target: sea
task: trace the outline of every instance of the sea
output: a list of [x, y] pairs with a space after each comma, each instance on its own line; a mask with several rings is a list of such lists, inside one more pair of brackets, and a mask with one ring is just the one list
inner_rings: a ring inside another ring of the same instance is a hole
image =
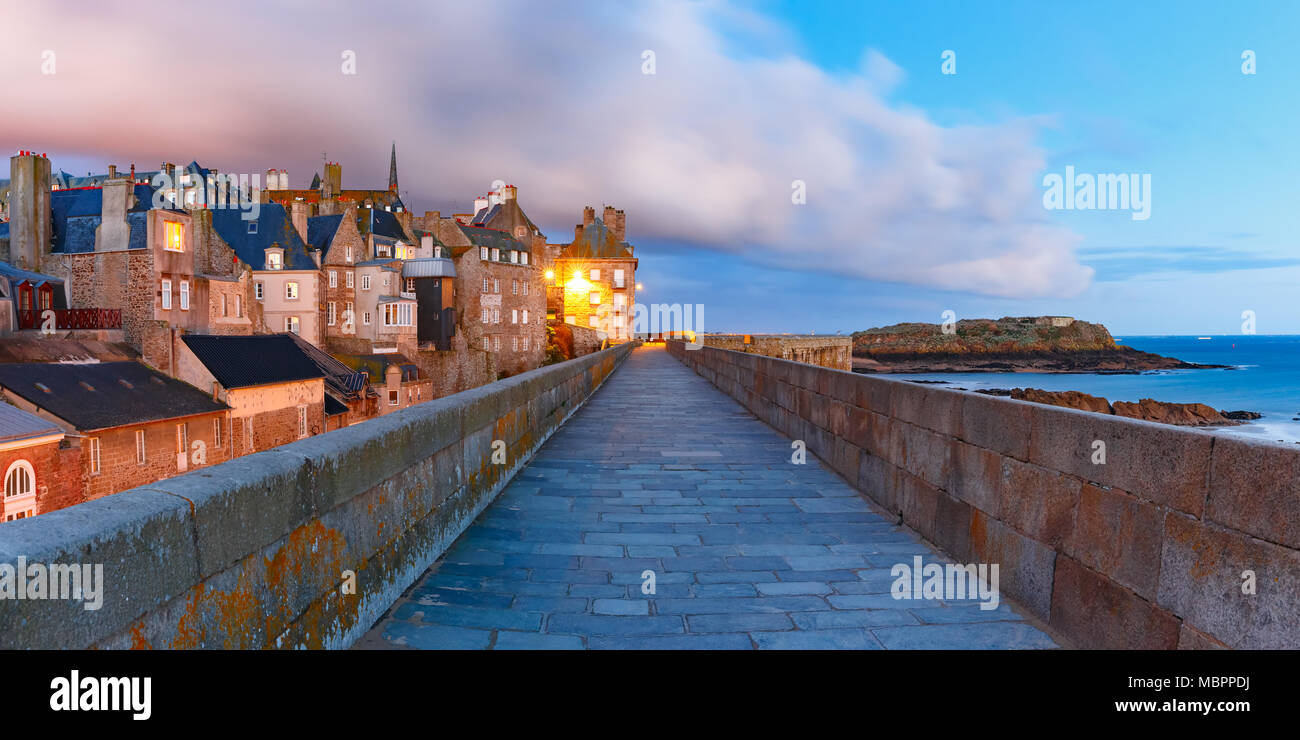
[[1103, 397], [1110, 401], [1136, 401], [1145, 398], [1168, 402], [1203, 403], [1221, 411], [1245, 410], [1261, 413], [1263, 418], [1238, 426], [1212, 428], [1217, 433], [1246, 435], [1263, 440], [1300, 443], [1300, 335], [1140, 336], [1134, 335], [1114, 338], [1123, 345], [1192, 363], [1227, 365], [1228, 369], [1164, 370], [1127, 374], [1081, 373], [968, 373], [890, 374], [891, 379], [946, 381], [945, 385], [973, 390], [1024, 387], [1055, 391], [1072, 390]]

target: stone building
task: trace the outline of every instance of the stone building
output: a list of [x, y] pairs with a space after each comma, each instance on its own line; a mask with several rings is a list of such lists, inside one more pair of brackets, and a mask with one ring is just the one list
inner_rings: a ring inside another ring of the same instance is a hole
[[223, 461], [232, 457], [229, 429], [229, 407], [205, 393], [134, 361], [81, 364], [39, 363], [0, 364], [0, 386], [7, 402], [58, 425], [79, 451], [78, 496], [65, 495], [54, 508], [90, 500]]
[[583, 223], [576, 226], [573, 241], [567, 245], [561, 245], [549, 268], [547, 283], [547, 313], [565, 323], [594, 329], [606, 333], [611, 341], [617, 342], [632, 339], [636, 300], [635, 273], [638, 261], [633, 254], [633, 248], [626, 240], [626, 226], [624, 212], [606, 205], [602, 218], [596, 218], [593, 206], [584, 208]]
[[232, 431], [229, 438], [235, 455], [258, 452], [326, 431], [325, 373], [299, 347], [292, 337], [281, 333], [247, 336], [185, 335], [179, 343], [176, 377], [197, 388], [211, 389], [211, 397], [229, 405]]

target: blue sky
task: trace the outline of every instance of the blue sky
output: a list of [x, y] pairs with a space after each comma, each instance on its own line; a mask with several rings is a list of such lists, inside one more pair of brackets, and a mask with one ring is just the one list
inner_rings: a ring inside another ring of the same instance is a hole
[[[1254, 311], [1260, 333], [1300, 333], [1297, 162], [1300, 5], [1290, 3], [917, 1], [657, 0], [636, 3], [400, 0], [306, 15], [294, 1], [233, 2], [217, 17], [200, 2], [177, 0], [162, 15], [125, 0], [106, 0], [90, 12], [67, 0], [36, 4], [0, 0], [12, 41], [0, 47], [0, 147], [50, 152], [56, 166], [74, 172], [195, 160], [231, 173], [286, 168], [295, 187], [305, 187], [325, 153], [342, 164], [347, 188], [386, 184], [389, 145], [397, 140], [404, 199], [417, 211], [462, 209], [497, 178], [519, 185], [521, 203], [555, 243], [567, 240], [585, 205], [622, 207], [638, 254], [644, 302], [705, 304], [705, 330], [843, 332], [903, 321], [938, 321], [946, 309], [966, 318], [1051, 313], [1105, 323], [1117, 335], [1240, 332], [1242, 311]], [[1151, 176], [1151, 218], [1134, 221], [1126, 211], [1049, 211], [1042, 206], [1043, 177], [1070, 166], [1078, 173], [1131, 173]], [[173, 85], [197, 43], [224, 50], [199, 81]], [[38, 63], [47, 49], [58, 53], [58, 74], [42, 76]], [[357, 75], [340, 74], [342, 50], [355, 52]], [[1255, 51], [1257, 74], [1242, 75], [1242, 51]], [[956, 53], [956, 75], [940, 74], [944, 50]], [[795, 180], [806, 184], [806, 204], [790, 202]], [[656, 52], [656, 74], [644, 74], [644, 51]]]

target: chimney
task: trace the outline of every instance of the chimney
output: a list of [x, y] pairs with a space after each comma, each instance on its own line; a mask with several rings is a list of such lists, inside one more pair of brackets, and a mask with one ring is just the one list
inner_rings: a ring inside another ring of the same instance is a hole
[[614, 231], [616, 242], [624, 242], [626, 239], [625, 214], [623, 210], [619, 209], [614, 212], [614, 223], [610, 226]]
[[107, 179], [113, 180], [117, 178], [117, 169], [115, 164], [109, 164], [108, 167], [108, 175]]
[[51, 165], [48, 159], [30, 152], [22, 152], [10, 159], [10, 191], [8, 211], [10, 220], [10, 262], [21, 269], [39, 270], [41, 257], [50, 249], [51, 199]]
[[517, 200], [517, 188], [513, 185], [507, 185], [500, 190], [502, 200]]
[[101, 192], [101, 224], [95, 228], [95, 251], [124, 251], [128, 248], [130, 229], [126, 219], [127, 212], [131, 204], [129, 200], [133, 187], [124, 180], [113, 179], [104, 183]]
[[575, 243], [581, 240], [585, 228], [583, 224], [575, 225], [574, 240]]
[[293, 225], [304, 242], [308, 242], [308, 226], [309, 206], [306, 202], [295, 200], [290, 203], [290, 214]]
[[133, 184], [136, 180], [136, 170], [133, 162], [130, 169], [130, 179]]
[[474, 204], [474, 210], [475, 214], [476, 214], [487, 207], [489, 203], [489, 199], [486, 197], [480, 197], [475, 199]]
[[583, 218], [583, 226], [589, 226], [594, 222], [595, 216], [594, 207], [590, 206], [584, 207]]

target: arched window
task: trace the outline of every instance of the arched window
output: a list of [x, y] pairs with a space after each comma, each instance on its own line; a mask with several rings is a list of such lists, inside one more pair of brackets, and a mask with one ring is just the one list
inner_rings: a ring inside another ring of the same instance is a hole
[[10, 521], [35, 515], [35, 473], [31, 464], [25, 460], [17, 460], [10, 465], [6, 471], [4, 481], [4, 521]]
[[10, 465], [5, 475], [5, 499], [14, 497], [34, 494], [35, 489], [35, 475], [31, 464], [25, 460], [18, 460]]

